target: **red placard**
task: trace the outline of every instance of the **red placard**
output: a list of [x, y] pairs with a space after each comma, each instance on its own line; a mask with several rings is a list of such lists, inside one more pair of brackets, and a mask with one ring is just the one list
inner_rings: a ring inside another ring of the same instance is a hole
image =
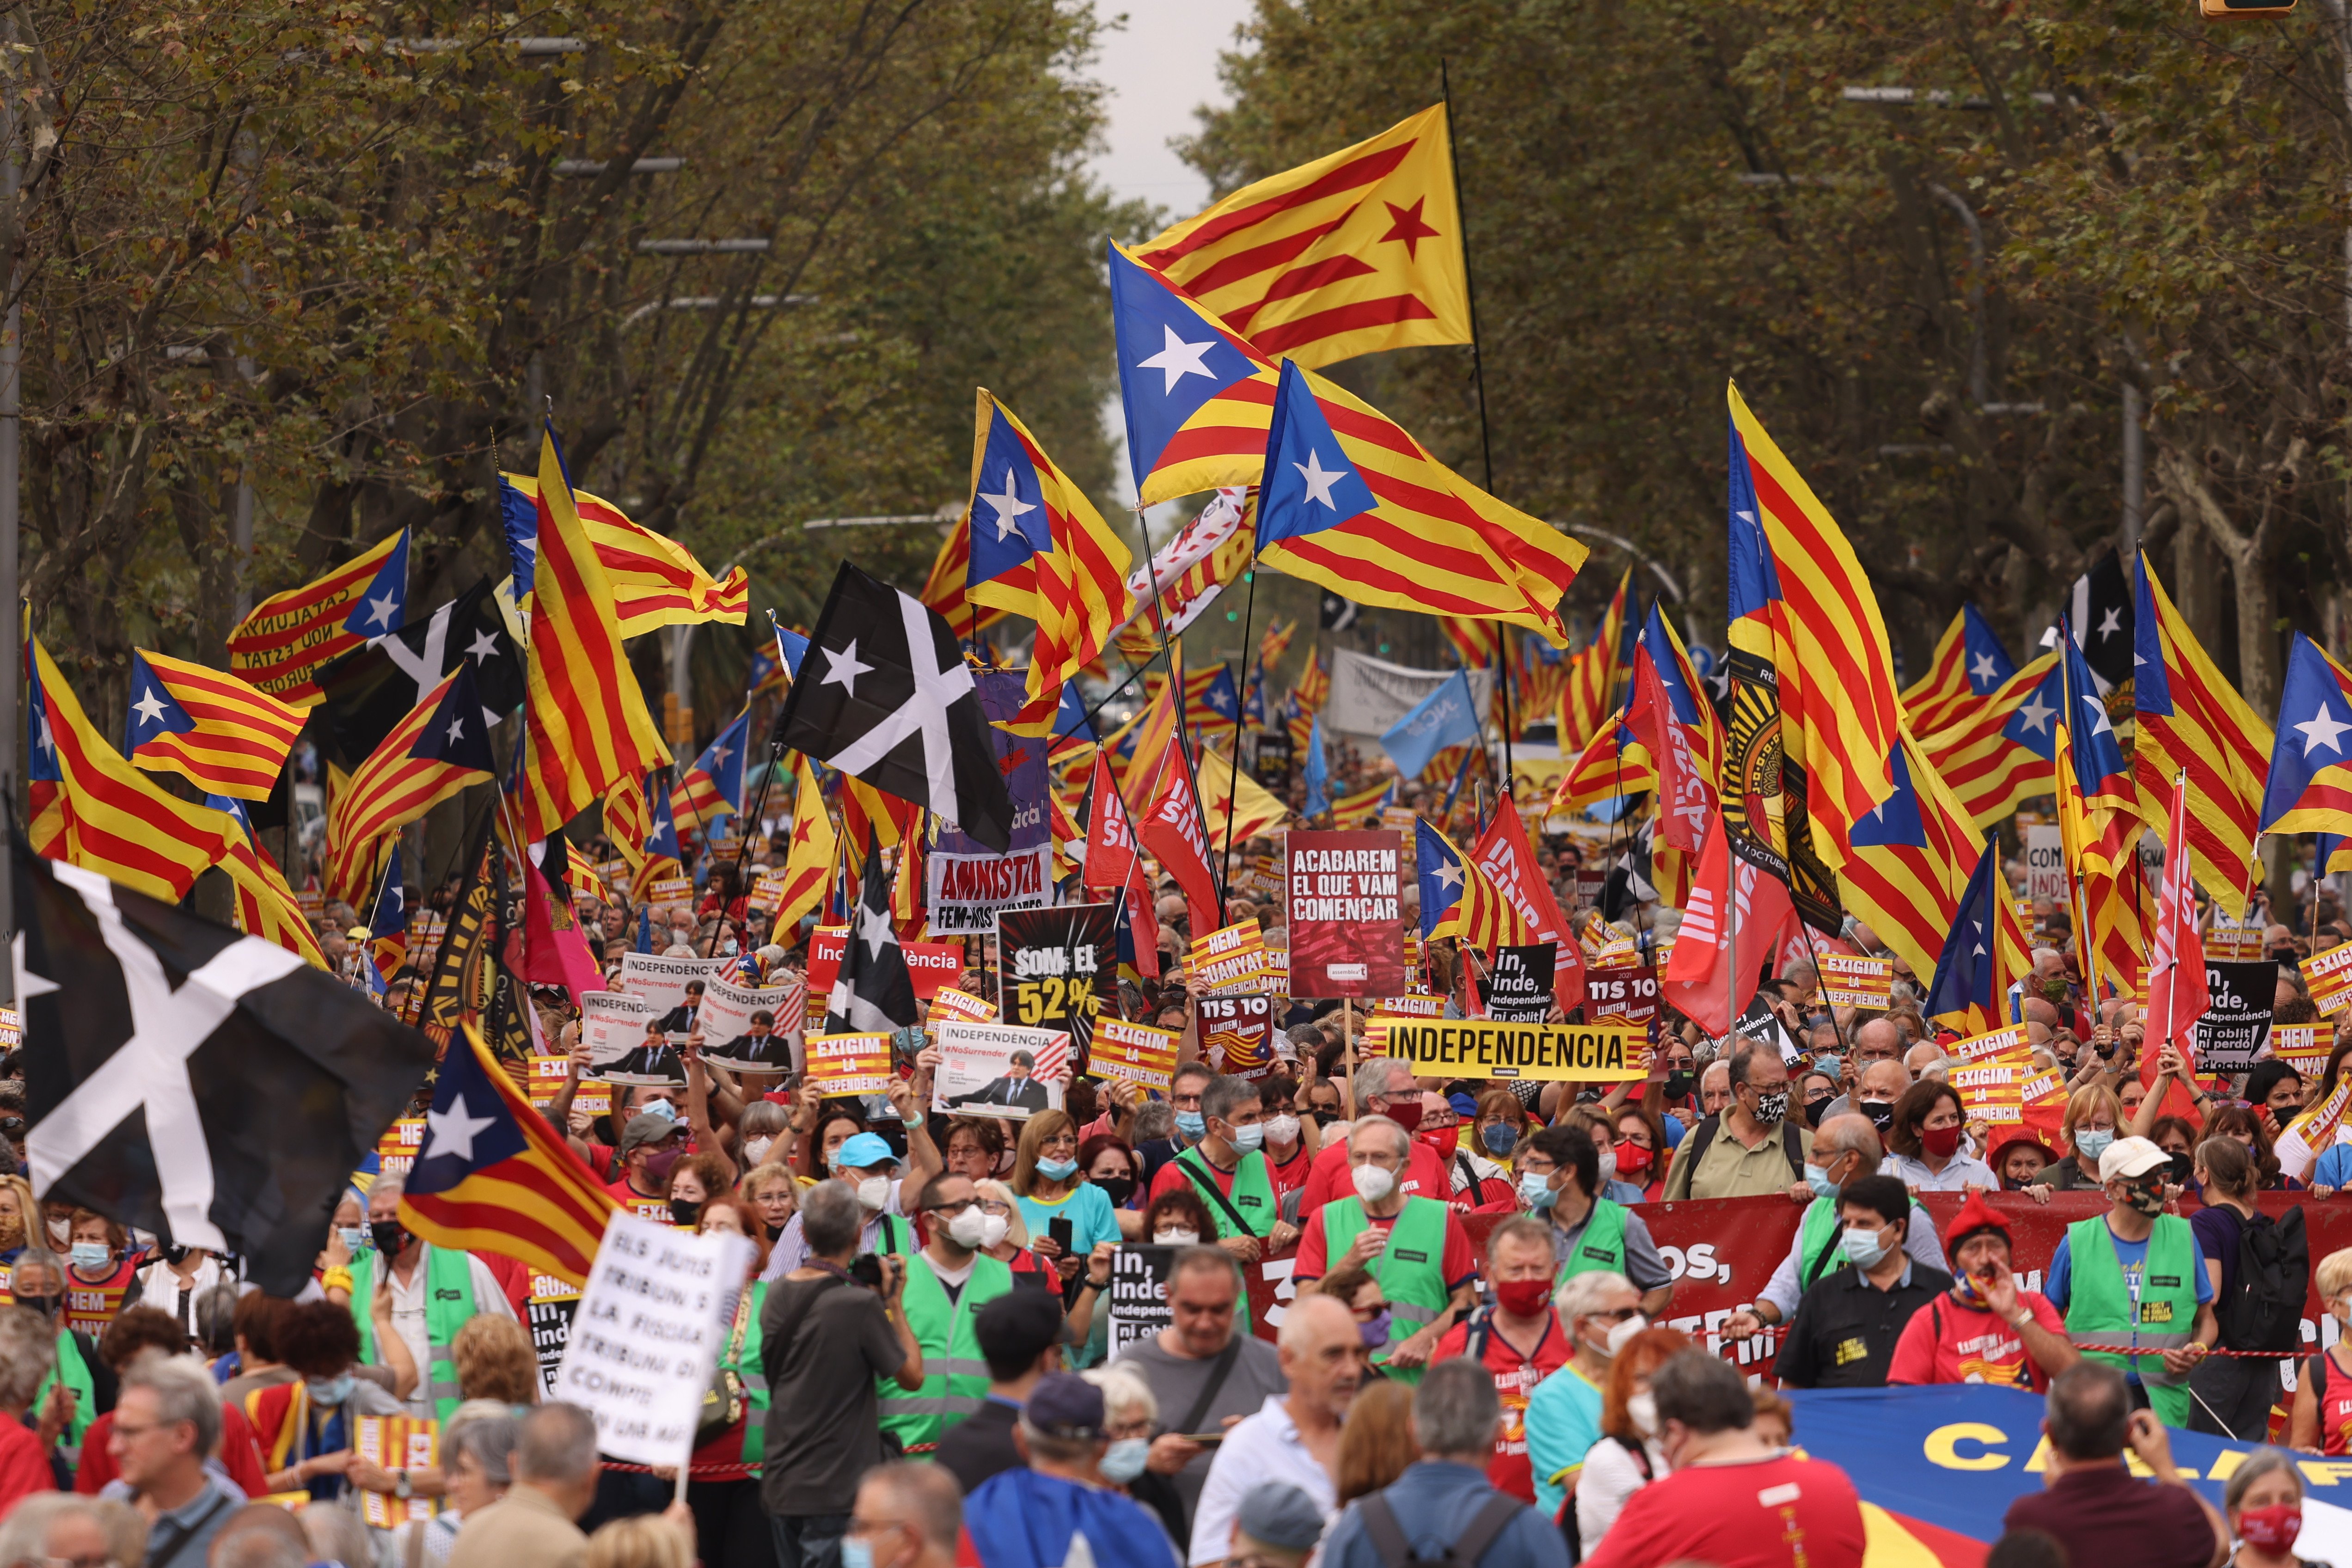
[[1291, 995], [1315, 998], [1391, 996], [1406, 991], [1400, 889], [1404, 869], [1401, 834], [1386, 828], [1336, 831], [1293, 830], [1286, 835], [1287, 857], [1285, 882]]
[[[944, 986], [955, 984], [962, 971], [962, 950], [961, 942], [906, 942], [901, 943], [916, 995], [922, 1000], [931, 998]], [[808, 978], [810, 996], [820, 1000], [830, 993], [845, 951], [846, 928], [824, 927], [813, 932], [809, 947]]]

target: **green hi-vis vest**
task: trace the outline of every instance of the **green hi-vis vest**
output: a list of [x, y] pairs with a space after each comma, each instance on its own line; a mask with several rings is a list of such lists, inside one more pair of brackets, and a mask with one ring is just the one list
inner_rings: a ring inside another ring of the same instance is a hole
[[724, 1363], [743, 1386], [745, 1396], [743, 1464], [755, 1468], [762, 1466], [764, 1418], [770, 1405], [770, 1389], [761, 1355], [761, 1319], [768, 1281], [755, 1281], [746, 1292], [745, 1327], [740, 1341], [730, 1345]]
[[[470, 1269], [470, 1254], [425, 1244], [423, 1260], [429, 1363], [424, 1373], [437, 1420], [446, 1421], [461, 1400], [458, 1378], [449, 1349], [458, 1331], [477, 1314]], [[375, 1283], [374, 1268], [379, 1254], [368, 1250], [354, 1257], [350, 1266], [352, 1281], [349, 1309], [358, 1328], [362, 1363], [381, 1364], [371, 1312]]]
[[2104, 1215], [2067, 1226], [2072, 1285], [2065, 1321], [2070, 1341], [2086, 1348], [2084, 1353], [2138, 1375], [2157, 1415], [2168, 1426], [2186, 1426], [2192, 1409], [2188, 1375], [2167, 1373], [2161, 1352], [2190, 1343], [2198, 1309], [2196, 1286], [2200, 1259], [2189, 1221], [2171, 1215], [2158, 1215], [2149, 1240], [2136, 1309]]
[[[1181, 1152], [1174, 1160], [1192, 1181], [1217, 1228], [1218, 1239], [1244, 1235], [1264, 1240], [1278, 1219], [1277, 1203], [1264, 1154], [1256, 1151], [1241, 1152], [1228, 1194], [1218, 1184], [1214, 1168], [1196, 1145]], [[1236, 1215], [1244, 1224], [1234, 1225]]]
[[1628, 1210], [1622, 1205], [1604, 1198], [1595, 1198], [1592, 1208], [1570, 1256], [1559, 1265], [1556, 1283], [1579, 1273], [1608, 1270], [1622, 1275], [1625, 1272], [1625, 1238]]
[[885, 1213], [877, 1216], [880, 1231], [879, 1243], [874, 1250], [874, 1256], [894, 1256], [911, 1257], [908, 1245], [910, 1238], [910, 1225], [905, 1218]]
[[76, 1464], [86, 1432], [97, 1414], [93, 1379], [69, 1330], [60, 1330], [58, 1335], [55, 1364], [37, 1388], [29, 1410], [37, 1418], [52, 1389], [61, 1379], [76, 1398], [75, 1413], [64, 1437], [64, 1445], [74, 1450]]
[[953, 1301], [922, 1255], [908, 1257], [901, 1306], [920, 1346], [926, 1377], [921, 1390], [909, 1394], [892, 1378], [877, 1379], [881, 1430], [896, 1436], [907, 1454], [929, 1453], [946, 1428], [981, 1409], [991, 1380], [972, 1322], [982, 1306], [1013, 1289], [1008, 1265], [983, 1253], [975, 1253], [973, 1270]]
[[1837, 1197], [1816, 1196], [1807, 1209], [1801, 1222], [1799, 1240], [1797, 1289], [1800, 1296], [1822, 1276], [1850, 1262], [1838, 1245], [1843, 1230]]
[[[1369, 1264], [1369, 1271], [1380, 1283], [1391, 1310], [1390, 1339], [1371, 1357], [1392, 1379], [1415, 1384], [1421, 1380], [1422, 1368], [1388, 1368], [1388, 1359], [1395, 1346], [1434, 1321], [1447, 1307], [1452, 1294], [1444, 1277], [1443, 1260], [1448, 1215], [1446, 1205], [1437, 1199], [1411, 1196], [1394, 1222], [1382, 1252]], [[1322, 1208], [1327, 1264], [1345, 1255], [1357, 1235], [1367, 1227], [1368, 1216], [1359, 1197], [1331, 1201]]]

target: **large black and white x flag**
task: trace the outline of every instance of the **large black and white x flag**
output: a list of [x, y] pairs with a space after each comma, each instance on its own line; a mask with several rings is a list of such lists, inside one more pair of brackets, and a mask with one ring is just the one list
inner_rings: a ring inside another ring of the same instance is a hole
[[949, 623], [920, 602], [845, 562], [841, 565], [777, 723], [778, 741], [889, 795], [920, 805], [999, 854], [1010, 848], [1013, 809], [973, 681]]
[[828, 1002], [824, 1026], [826, 1034], [890, 1032], [914, 1025], [919, 1016], [911, 976], [891, 918], [891, 878], [885, 868], [877, 839], [869, 828], [860, 900], [851, 912], [851, 924], [843, 958]]
[[[2101, 696], [2134, 676], [2136, 646], [2133, 591], [2130, 578], [2116, 552], [2108, 549], [2073, 584], [2063, 609]], [[2057, 626], [2047, 629], [2040, 645], [2047, 649], [2057, 646]]]
[[19, 850], [16, 858], [16, 977], [25, 1016], [26, 1154], [37, 1196], [73, 1203], [185, 1246], [240, 1254], [262, 1289], [290, 1298], [306, 1283], [344, 1185], [432, 1068], [435, 1051], [425, 1037], [295, 954], [73, 867], [34, 858]]
[[471, 664], [488, 730], [522, 703], [526, 689], [525, 662], [507, 626], [494, 589], [487, 577], [434, 612], [330, 663], [318, 677], [322, 692], [320, 733], [331, 761], [354, 771], [424, 698], [461, 665]]

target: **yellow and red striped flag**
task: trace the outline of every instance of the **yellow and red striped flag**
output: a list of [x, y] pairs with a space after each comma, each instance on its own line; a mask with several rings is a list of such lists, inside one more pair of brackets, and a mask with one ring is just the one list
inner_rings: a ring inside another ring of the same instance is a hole
[[268, 941], [301, 956], [314, 967], [329, 967], [311, 926], [276, 862], [252, 837], [242, 803], [231, 797], [214, 795], [206, 803], [227, 819], [226, 851], [219, 865], [233, 884], [235, 924], [245, 933]]
[[793, 825], [788, 841], [783, 886], [771, 939], [789, 945], [795, 941], [799, 921], [821, 904], [838, 854], [837, 836], [808, 756], [796, 752], [794, 755], [795, 796]]
[[1467, 275], [1453, 178], [1446, 109], [1441, 103], [1368, 140], [1251, 184], [1143, 243], [1139, 254], [1271, 358], [1286, 356], [1312, 368], [1356, 355], [1405, 346], [1465, 343], [1472, 341]]
[[1498, 945], [1523, 945], [1535, 940], [1517, 907], [1488, 879], [1473, 858], [1463, 854], [1439, 828], [1425, 817], [1419, 819], [1414, 835], [1420, 868], [1422, 899], [1426, 907], [1445, 910], [1427, 934], [1430, 941], [1454, 936], [1463, 947], [1490, 952]]
[[1928, 675], [1901, 693], [1905, 720], [1911, 735], [1921, 739], [1968, 718], [2016, 671], [2005, 647], [1973, 603], [1963, 605], [1939, 639]]
[[2063, 707], [2056, 724], [2054, 790], [2069, 883], [2068, 896], [2078, 950], [2084, 956], [2085, 987], [2093, 996], [2132, 995], [2137, 989], [2146, 945], [2140, 907], [2144, 880], [2136, 855], [2141, 825], [2135, 807], [2092, 805], [2086, 802], [2077, 779], [2067, 709]]
[[196, 877], [227, 853], [226, 823], [221, 813], [180, 800], [131, 765], [96, 732], [58, 668], [37, 638], [28, 638], [31, 669], [27, 697], [29, 842], [36, 854], [79, 867], [157, 898], [176, 901], [184, 896]]
[[1977, 825], [1986, 828], [2015, 812], [2027, 798], [2053, 792], [2056, 720], [2062, 705], [2058, 654], [2053, 652], [2031, 660], [1953, 726], [1918, 739], [1920, 750]]
[[1621, 706], [1641, 623], [1630, 616], [1629, 604], [1633, 568], [1626, 568], [1590, 644], [1571, 656], [1565, 689], [1559, 698], [1559, 742], [1564, 752], [1585, 747], [1600, 732], [1602, 723]]
[[1278, 620], [1268, 626], [1262, 635], [1258, 653], [1258, 663], [1261, 668], [1269, 668], [1278, 663], [1294, 637], [1298, 623], [1294, 619], [1287, 622]]
[[311, 677], [325, 663], [400, 626], [404, 619], [409, 533], [403, 528], [315, 581], [267, 598], [230, 632], [226, 640], [230, 669], [265, 692], [293, 701], [317, 701], [320, 694]]
[[1570, 815], [1599, 801], [1653, 791], [1658, 787], [1654, 763], [1647, 749], [1624, 727], [1622, 711], [1613, 713], [1568, 763], [1548, 808], [1550, 815]]
[[1198, 783], [1203, 817], [1213, 852], [1222, 855], [1228, 842], [1237, 850], [1252, 837], [1274, 831], [1290, 816], [1286, 805], [1246, 773], [1234, 768], [1229, 757], [1213, 747], [1203, 746], [1198, 768]]
[[941, 616], [960, 637], [972, 638], [1006, 618], [1010, 612], [1001, 608], [976, 604], [967, 597], [970, 533], [965, 522], [960, 521], [950, 527], [939, 550], [918, 597], [929, 608]]
[[380, 840], [467, 785], [492, 777], [496, 767], [470, 660], [448, 675], [399, 721], [330, 803], [326, 881], [331, 895], [357, 907], [368, 897], [380, 865]]
[[1743, 626], [1769, 630], [1785, 751], [1806, 772], [1815, 847], [1832, 870], [1844, 864], [1852, 826], [1890, 795], [1902, 709], [1895, 687], [1891, 648], [1874, 592], [1844, 534], [1729, 383], [1731, 542], [1734, 645], [1739, 647]]
[[[740, 625], [747, 620], [748, 576], [741, 566], [732, 566], [723, 579], [715, 579], [683, 544], [634, 523], [616, 504], [588, 492], [573, 490], [572, 498], [577, 515], [612, 587], [614, 614], [625, 640], [664, 626], [716, 621]], [[538, 505], [539, 479], [506, 472], [499, 478], [530, 508]]]
[[1337, 797], [1331, 802], [1330, 814], [1334, 829], [1354, 829], [1368, 827], [1376, 823], [1383, 805], [1391, 799], [1396, 782], [1390, 778], [1381, 780], [1353, 793]]
[[1492, 668], [1500, 660], [1502, 649], [1502, 626], [1496, 622], [1445, 615], [1440, 617], [1442, 630], [1465, 668], [1477, 669]]
[[626, 657], [612, 583], [572, 502], [572, 495], [551, 426], [543, 433], [536, 497], [539, 520], [528, 654], [527, 748], [522, 802], [525, 837], [537, 842], [559, 829], [618, 780], [635, 781], [670, 760]]
[[2175, 776], [2186, 773], [2188, 845], [2198, 880], [2232, 919], [2245, 915], [2263, 790], [2275, 738], [2272, 730], [2221, 676], [2141, 553], [2137, 560], [2134, 699], [2137, 724], [2134, 776], [2141, 816], [2146, 822], [2167, 821]]
[[268, 695], [238, 677], [188, 661], [134, 648], [130, 671], [125, 753], [142, 771], [179, 773], [206, 794], [265, 800], [271, 793], [305, 721], [307, 710]]
[[1310, 717], [1320, 710], [1328, 698], [1331, 679], [1316, 646], [1311, 644], [1305, 667], [1294, 687], [1302, 710]]
[[1864, 922], [1923, 980], [1931, 977], [1982, 854], [1985, 836], [1906, 731], [1895, 761], [1895, 790], [1874, 814], [1853, 824], [1850, 858], [1839, 875], [1839, 892], [1846, 912]]

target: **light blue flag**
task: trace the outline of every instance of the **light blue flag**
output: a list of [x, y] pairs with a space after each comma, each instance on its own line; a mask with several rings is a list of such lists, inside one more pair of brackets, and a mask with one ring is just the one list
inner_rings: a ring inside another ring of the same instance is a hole
[[1397, 764], [1402, 779], [1417, 779], [1439, 751], [1452, 745], [1474, 743], [1479, 737], [1481, 728], [1466, 671], [1457, 668], [1454, 675], [1427, 696], [1381, 736], [1381, 744]]
[[1330, 802], [1328, 794], [1328, 764], [1319, 713], [1314, 719], [1308, 742], [1304, 774], [1306, 789], [1304, 813], [1309, 819], [1329, 811]]

